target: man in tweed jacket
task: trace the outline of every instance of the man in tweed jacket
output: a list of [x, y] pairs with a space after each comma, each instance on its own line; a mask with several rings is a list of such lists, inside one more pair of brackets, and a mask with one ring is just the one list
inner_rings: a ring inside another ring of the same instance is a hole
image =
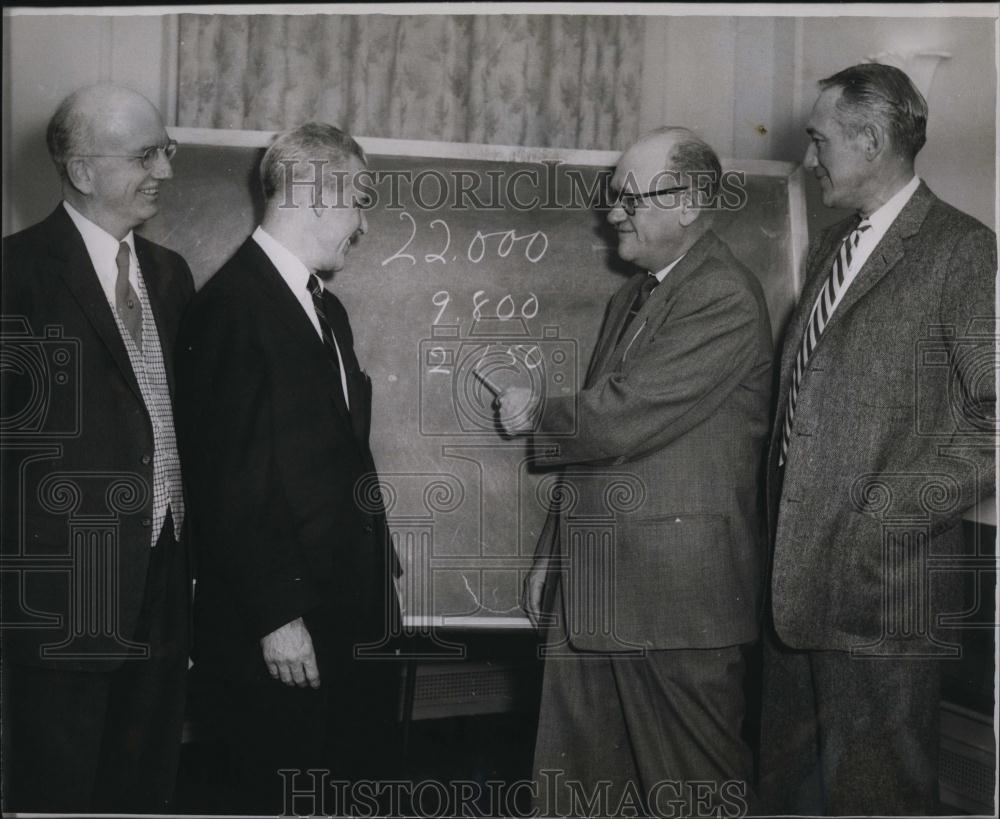
[[759, 283], [711, 229], [712, 179], [719, 180], [719, 162], [710, 148], [686, 129], [670, 128], [645, 136], [623, 154], [611, 184], [622, 195], [607, 217], [617, 234], [619, 256], [641, 268], [611, 299], [584, 388], [577, 396], [547, 396], [534, 415], [527, 389], [511, 387], [501, 395], [500, 419], [508, 431], [518, 432], [537, 419], [533, 444], [546, 465], [563, 466], [554, 510], [537, 545], [535, 566], [526, 584], [526, 608], [537, 622], [540, 608], [561, 618], [549, 634], [535, 760], [541, 815], [628, 815], [630, 802], [663, 815], [671, 801], [684, 803], [683, 815], [711, 815], [728, 801], [730, 813], [744, 811], [749, 798], [750, 750], [742, 738], [744, 647], [756, 639], [765, 550], [758, 531], [758, 479], [767, 429], [772, 367], [772, 339], [767, 309]]
[[812, 140], [804, 164], [819, 180], [825, 205], [853, 210], [856, 214], [822, 232], [810, 246], [804, 290], [786, 335], [768, 467], [767, 490], [773, 550], [770, 591], [775, 640], [767, 641], [760, 794], [776, 812], [921, 814], [935, 812], [941, 661], [955, 655], [954, 637], [941, 633], [942, 615], [960, 612], [961, 513], [994, 489], [992, 430], [995, 409], [992, 285], [996, 268], [995, 235], [983, 225], [939, 200], [914, 173], [914, 157], [925, 141], [926, 102], [902, 71], [883, 65], [860, 65], [825, 79], [807, 128]]

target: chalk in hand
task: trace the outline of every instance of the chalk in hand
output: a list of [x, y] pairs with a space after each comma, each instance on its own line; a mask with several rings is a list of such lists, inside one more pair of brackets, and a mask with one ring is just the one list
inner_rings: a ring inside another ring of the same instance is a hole
[[476, 370], [472, 370], [473, 374], [480, 379], [483, 384], [497, 397], [499, 397], [503, 391], [503, 390], [490, 380], [488, 377]]

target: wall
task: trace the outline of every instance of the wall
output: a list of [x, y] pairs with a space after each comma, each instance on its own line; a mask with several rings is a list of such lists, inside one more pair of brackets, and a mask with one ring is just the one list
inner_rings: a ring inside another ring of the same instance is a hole
[[[941, 62], [927, 96], [931, 112], [927, 144], [918, 159], [918, 170], [939, 195], [989, 225], [994, 225], [996, 72], [993, 20], [987, 19], [716, 17], [650, 17], [645, 28], [640, 120], [644, 128], [666, 123], [692, 126], [724, 156], [801, 161], [807, 142], [803, 127], [816, 94], [816, 80], [873, 53], [927, 48], [951, 52], [952, 58]], [[9, 233], [46, 215], [58, 196], [57, 180], [44, 151], [44, 125], [58, 101], [74, 87], [96, 81], [117, 81], [137, 88], [158, 104], [170, 124], [176, 109], [176, 16], [13, 16], [5, 9], [3, 69], [4, 73], [3, 234]], [[808, 186], [811, 231], [838, 217], [818, 202], [817, 189], [810, 179]]]
[[3, 235], [35, 222], [50, 211], [59, 197], [58, 179], [46, 152], [44, 134], [47, 121], [60, 101], [75, 88], [97, 82], [116, 82], [135, 88], [152, 100], [169, 119], [176, 106], [176, 18], [172, 16], [135, 16], [11, 15], [11, 10], [4, 9], [3, 90]]

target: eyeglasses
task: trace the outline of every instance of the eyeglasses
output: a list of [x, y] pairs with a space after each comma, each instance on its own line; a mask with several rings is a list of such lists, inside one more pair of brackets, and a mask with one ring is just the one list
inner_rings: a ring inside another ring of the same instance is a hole
[[631, 216], [635, 214], [639, 201], [655, 196], [679, 192], [687, 190], [688, 186], [677, 186], [641, 193], [633, 193], [623, 192], [619, 194], [618, 198], [614, 204], [621, 207], [627, 215]]
[[138, 160], [145, 170], [151, 170], [155, 163], [161, 152], [168, 161], [172, 159], [176, 153], [178, 146], [177, 140], [169, 139], [166, 144], [157, 146], [151, 146], [147, 148], [139, 155], [107, 155], [85, 154], [73, 154], [78, 157], [101, 158], [124, 158]]

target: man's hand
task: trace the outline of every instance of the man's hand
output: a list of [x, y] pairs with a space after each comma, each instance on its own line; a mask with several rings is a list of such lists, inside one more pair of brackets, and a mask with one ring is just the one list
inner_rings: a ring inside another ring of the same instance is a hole
[[260, 639], [264, 660], [272, 677], [290, 686], [304, 687], [308, 685], [314, 688], [320, 687], [320, 678], [311, 637], [301, 617], [282, 626]]
[[522, 592], [521, 605], [535, 629], [539, 628], [541, 618], [544, 613], [542, 609], [544, 586], [549, 567], [549, 561], [547, 559], [536, 562], [525, 579]]
[[506, 434], [510, 436], [527, 433], [532, 431], [540, 397], [532, 389], [515, 386], [509, 386], [496, 398], [500, 424]]

